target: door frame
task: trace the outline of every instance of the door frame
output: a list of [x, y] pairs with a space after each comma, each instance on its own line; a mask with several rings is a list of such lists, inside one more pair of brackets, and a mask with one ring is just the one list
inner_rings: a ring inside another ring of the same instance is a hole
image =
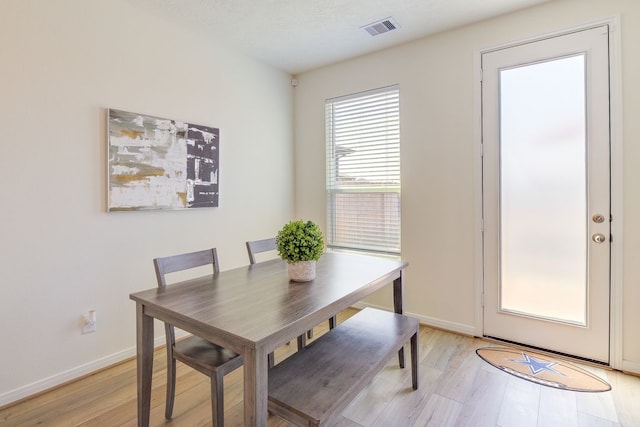
[[481, 56], [485, 53], [559, 36], [604, 25], [609, 27], [610, 131], [611, 214], [613, 219], [611, 226], [612, 240], [611, 244], [610, 279], [610, 366], [615, 369], [623, 369], [622, 341], [623, 323], [623, 183], [623, 152], [621, 47], [620, 15], [612, 17], [516, 41], [476, 50], [474, 55], [474, 231], [475, 323], [475, 336], [484, 336], [483, 304], [484, 284], [483, 249], [483, 221], [482, 100], [482, 79]]

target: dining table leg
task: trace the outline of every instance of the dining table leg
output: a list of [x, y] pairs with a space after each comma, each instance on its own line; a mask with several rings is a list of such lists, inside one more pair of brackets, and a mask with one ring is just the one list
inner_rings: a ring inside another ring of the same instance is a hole
[[151, 383], [152, 383], [154, 330], [153, 318], [144, 313], [144, 306], [138, 302], [136, 305], [136, 337], [137, 383], [138, 427], [148, 427], [150, 419]]
[[268, 353], [265, 346], [259, 346], [255, 348], [246, 348], [244, 355], [244, 423], [246, 427], [266, 427], [268, 414]]
[[[393, 281], [393, 289], [394, 309], [395, 313], [400, 314], [404, 314], [404, 297], [403, 292], [404, 288], [403, 283], [403, 273], [401, 270], [399, 277]], [[404, 368], [405, 364], [404, 345], [398, 352], [399, 364], [400, 368]]]

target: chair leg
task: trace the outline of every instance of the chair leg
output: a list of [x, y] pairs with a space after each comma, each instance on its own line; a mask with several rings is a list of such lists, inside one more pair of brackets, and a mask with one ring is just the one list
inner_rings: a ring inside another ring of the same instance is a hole
[[274, 353], [272, 352], [268, 354], [268, 367], [271, 368], [275, 365]]
[[329, 327], [330, 329], [334, 329], [337, 325], [337, 320], [336, 316], [334, 316], [329, 319]]
[[223, 381], [223, 375], [213, 371], [211, 378], [211, 393], [212, 415], [212, 427], [224, 427], [224, 404]]
[[167, 350], [167, 381], [166, 398], [165, 419], [171, 419], [173, 410], [175, 396], [176, 376], [176, 361], [173, 357], [172, 352], [168, 345]]
[[297, 350], [299, 351], [305, 347], [306, 345], [306, 337], [304, 334], [297, 337]]
[[410, 341], [412, 362], [411, 361], [412, 377], [412, 386], [413, 390], [418, 389], [418, 375], [419, 375], [418, 371], [419, 367], [418, 360], [418, 332], [412, 336]]

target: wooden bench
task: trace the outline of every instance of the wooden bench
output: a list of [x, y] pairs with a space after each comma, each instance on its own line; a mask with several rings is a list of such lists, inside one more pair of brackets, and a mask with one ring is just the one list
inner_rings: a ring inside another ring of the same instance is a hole
[[303, 426], [316, 426], [331, 425], [348, 405], [371, 381], [376, 374], [385, 367], [390, 359], [410, 340], [411, 346], [412, 389], [418, 389], [418, 332], [419, 324], [417, 319], [398, 314], [370, 308], [365, 308], [329, 332], [272, 368], [269, 372], [268, 388], [269, 392], [268, 403], [269, 411], [296, 425]]

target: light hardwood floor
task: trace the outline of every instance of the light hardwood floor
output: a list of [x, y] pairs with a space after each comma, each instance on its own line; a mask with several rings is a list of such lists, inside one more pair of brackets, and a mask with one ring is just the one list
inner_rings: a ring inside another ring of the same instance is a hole
[[[462, 336], [422, 326], [420, 333], [420, 387], [416, 392], [411, 389], [410, 369], [400, 370], [394, 357], [386, 367], [343, 413], [338, 427], [478, 426], [524, 426], [640, 426], [640, 378], [609, 370], [580, 365], [612, 384], [612, 391], [604, 393], [578, 393], [556, 390], [528, 382], [502, 372], [482, 361], [474, 352], [479, 347], [496, 345], [483, 340]], [[135, 361], [131, 360], [25, 401], [0, 409], [0, 426], [136, 426], [136, 386]], [[174, 419], [164, 420], [165, 378], [165, 349], [161, 348], [155, 352], [151, 418], [151, 426], [179, 426], [190, 427], [211, 425], [209, 379], [179, 363]], [[225, 377], [225, 420], [228, 427], [242, 425], [242, 368]], [[276, 362], [296, 350], [295, 342], [276, 351]], [[274, 416], [269, 416], [268, 427], [286, 427], [290, 424]], [[355, 312], [348, 309], [338, 316], [339, 323]], [[314, 329], [315, 338], [326, 331], [326, 324]]]

